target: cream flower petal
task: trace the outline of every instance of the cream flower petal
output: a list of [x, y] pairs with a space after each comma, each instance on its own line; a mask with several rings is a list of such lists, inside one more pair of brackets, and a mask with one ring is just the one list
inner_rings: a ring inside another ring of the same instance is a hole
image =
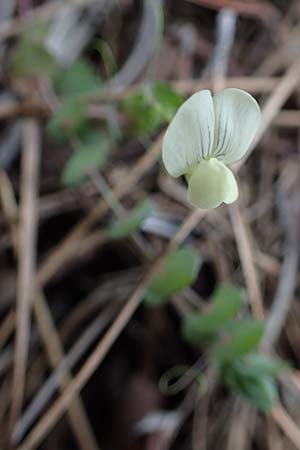
[[234, 202], [238, 196], [238, 188], [236, 180], [231, 170], [226, 167], [223, 163], [212, 157], [210, 160], [200, 162], [194, 170], [193, 170], [188, 182], [188, 200], [193, 206], [205, 209], [215, 208], [223, 202], [229, 204]]
[[193, 166], [199, 163], [202, 159], [206, 158], [210, 155], [213, 148], [214, 126], [214, 110], [212, 97], [210, 90], [203, 90], [191, 96], [178, 110], [167, 130], [163, 141], [162, 154], [162, 158], [166, 169], [172, 177], [176, 177], [188, 173]]
[[218, 158], [226, 164], [230, 164], [236, 162], [244, 156], [253, 140], [259, 126], [261, 117], [260, 109], [256, 101], [251, 95], [244, 91], [233, 88], [228, 88], [214, 95], [213, 99], [215, 110], [215, 126], [214, 141], [213, 156]]

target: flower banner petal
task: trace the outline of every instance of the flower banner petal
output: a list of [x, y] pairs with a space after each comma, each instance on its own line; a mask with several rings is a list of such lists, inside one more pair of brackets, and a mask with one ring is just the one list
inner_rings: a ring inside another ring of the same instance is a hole
[[202, 160], [209, 157], [213, 149], [214, 127], [214, 123], [215, 119], [213, 102], [210, 90], [202, 90], [189, 98], [178, 110], [167, 130], [163, 141], [162, 156], [163, 162], [168, 172], [171, 176], [176, 177], [187, 173], [197, 164]]
[[193, 206], [205, 209], [215, 208], [223, 202], [230, 204], [236, 200], [238, 196], [238, 188], [236, 180], [231, 170], [226, 167], [223, 163], [212, 157], [209, 161], [203, 161], [194, 169], [188, 182], [188, 200]]
[[236, 162], [244, 156], [254, 138], [260, 123], [261, 115], [260, 109], [255, 99], [249, 94], [241, 89], [229, 88], [222, 91], [214, 95], [213, 99], [215, 110], [215, 127], [213, 156], [218, 158], [226, 164], [230, 164]]

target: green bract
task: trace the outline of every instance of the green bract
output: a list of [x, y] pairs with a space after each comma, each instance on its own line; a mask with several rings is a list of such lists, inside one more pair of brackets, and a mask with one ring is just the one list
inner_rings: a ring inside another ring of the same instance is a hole
[[190, 97], [178, 110], [168, 128], [164, 138], [162, 152], [163, 162], [169, 174], [174, 177], [185, 175], [188, 182], [188, 200], [193, 206], [205, 209], [215, 208], [223, 202], [230, 204], [238, 198], [238, 187], [233, 172], [225, 165], [234, 163], [244, 156], [253, 140], [259, 126], [261, 117], [260, 109], [255, 99], [248, 93], [238, 89], [230, 88], [217, 93], [213, 97], [209, 90], [203, 90]]

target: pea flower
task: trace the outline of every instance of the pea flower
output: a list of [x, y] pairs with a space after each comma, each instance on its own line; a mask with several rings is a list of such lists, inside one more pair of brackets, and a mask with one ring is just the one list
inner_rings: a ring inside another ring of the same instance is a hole
[[229, 88], [217, 93], [213, 96], [209, 90], [203, 90], [191, 96], [178, 110], [171, 122], [164, 137], [162, 152], [163, 162], [168, 173], [175, 178], [185, 174], [188, 184], [188, 200], [193, 206], [205, 209], [215, 208], [223, 202], [228, 204], [232, 203], [238, 198], [238, 186], [234, 174], [227, 166], [238, 161], [244, 156], [253, 140], [259, 126], [261, 115], [260, 109], [255, 99], [245, 91], [233, 88]]

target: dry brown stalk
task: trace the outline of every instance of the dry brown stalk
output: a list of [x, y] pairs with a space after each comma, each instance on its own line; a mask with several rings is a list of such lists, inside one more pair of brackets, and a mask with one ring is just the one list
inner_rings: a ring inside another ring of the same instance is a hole
[[18, 268], [17, 291], [16, 330], [16, 335], [14, 359], [14, 367], [12, 389], [12, 400], [10, 420], [11, 428], [14, 425], [21, 411], [23, 400], [25, 384], [27, 358], [29, 346], [31, 305], [32, 299], [35, 270], [36, 248], [37, 220], [37, 206], [38, 184], [40, 153], [40, 135], [38, 123], [32, 119], [28, 119], [24, 125], [23, 139], [22, 168], [21, 188], [22, 196], [20, 210], [19, 236], [18, 247], [19, 253]]

